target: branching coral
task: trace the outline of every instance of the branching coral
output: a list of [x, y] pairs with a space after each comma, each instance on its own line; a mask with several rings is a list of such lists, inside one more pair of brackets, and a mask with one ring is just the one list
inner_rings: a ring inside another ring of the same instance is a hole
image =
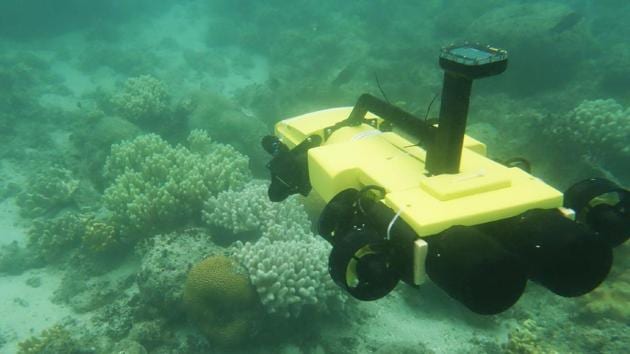
[[261, 181], [252, 181], [240, 190], [227, 190], [220, 193], [215, 197], [211, 197], [205, 202], [202, 213], [203, 221], [209, 225], [222, 227], [236, 234], [240, 232], [257, 231], [271, 240], [289, 240], [298, 238], [308, 233], [310, 229], [310, 223], [302, 205], [298, 201], [297, 197], [291, 197], [281, 203], [271, 203], [267, 196], [268, 183]]
[[314, 235], [301, 235], [306, 238], [302, 240], [282, 241], [271, 242], [268, 238], [262, 238], [255, 243], [238, 244], [234, 251], [234, 255], [245, 267], [248, 271], [251, 279], [267, 312], [284, 317], [297, 317], [306, 309], [311, 309], [317, 311], [327, 311], [330, 305], [336, 306], [343, 303], [345, 298], [340, 289], [334, 285], [329, 275], [327, 267], [327, 260], [330, 249], [328, 244]]
[[105, 190], [104, 199], [106, 207], [113, 212], [115, 221], [132, 232], [148, 233], [161, 229], [183, 225], [200, 217], [203, 201], [223, 190], [240, 188], [251, 178], [248, 166], [248, 159], [229, 146], [212, 142], [203, 131], [193, 131], [189, 138], [190, 149], [180, 145], [172, 147], [158, 136], [153, 134], [146, 135], [113, 146], [111, 155], [106, 162], [105, 173], [114, 182]]
[[20, 208], [20, 212], [23, 216], [32, 217], [36, 217], [55, 212], [72, 201], [73, 196], [79, 185], [79, 181], [73, 177], [72, 173], [68, 170], [57, 166], [53, 166], [43, 170], [30, 177], [27, 182], [26, 189], [17, 196], [17, 203]]
[[91, 216], [80, 214], [70, 213], [61, 216], [55, 219], [40, 220], [36, 220], [28, 231], [28, 237], [27, 246], [38, 258], [48, 262], [53, 262], [57, 260], [72, 249], [77, 248], [80, 244], [82, 235], [84, 234], [86, 222], [91, 218]]
[[169, 102], [170, 98], [164, 83], [152, 76], [148, 75], [142, 75], [142, 76], [130, 78], [125, 82], [123, 90], [118, 94], [112, 97], [111, 102], [117, 112], [125, 118], [136, 123], [150, 123], [162, 120], [168, 115]]
[[86, 222], [84, 232], [81, 238], [81, 245], [84, 250], [95, 256], [110, 256], [120, 249], [124, 244], [119, 231], [114, 224], [106, 220], [101, 220], [91, 219]]
[[228, 190], [208, 199], [204, 206], [203, 219], [209, 225], [218, 226], [236, 233], [250, 231], [260, 232], [261, 236], [257, 242], [235, 243], [233, 254], [246, 268], [267, 312], [285, 317], [298, 317], [305, 308], [317, 310], [326, 310], [330, 304], [340, 304], [344, 299], [341, 292], [333, 283], [329, 276], [327, 268], [327, 259], [330, 250], [328, 244], [310, 232], [310, 222], [304, 208], [295, 196], [281, 203], [273, 203], [268, 200], [266, 183], [259, 181], [251, 181], [242, 190], [236, 191]]

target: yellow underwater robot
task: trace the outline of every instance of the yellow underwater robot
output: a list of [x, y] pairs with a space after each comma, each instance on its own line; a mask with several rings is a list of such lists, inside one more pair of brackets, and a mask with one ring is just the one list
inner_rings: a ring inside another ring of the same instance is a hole
[[278, 202], [293, 194], [306, 195], [315, 191], [327, 204], [320, 216], [318, 233], [333, 245], [329, 260], [330, 275], [336, 283], [358, 300], [376, 300], [388, 294], [400, 280], [415, 287], [429, 278], [447, 293], [476, 313], [491, 314], [502, 312], [514, 304], [522, 294], [528, 279], [536, 281], [558, 295], [570, 297], [582, 295], [596, 288], [607, 276], [612, 263], [612, 248], [626, 241], [630, 235], [630, 192], [607, 180], [593, 178], [577, 183], [563, 194], [530, 174], [522, 164], [502, 164], [486, 157], [486, 145], [464, 134], [473, 79], [498, 75], [507, 68], [507, 52], [487, 46], [465, 44], [442, 49], [438, 63], [445, 70], [439, 121], [429, 123], [369, 94], [363, 94], [354, 107], [323, 110], [280, 121], [275, 128], [275, 136], [263, 137], [262, 146], [273, 156], [268, 165], [271, 175], [269, 198]]

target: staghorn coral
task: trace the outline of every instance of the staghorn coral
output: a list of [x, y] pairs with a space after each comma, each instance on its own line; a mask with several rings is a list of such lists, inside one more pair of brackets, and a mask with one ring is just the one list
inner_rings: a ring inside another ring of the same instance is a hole
[[191, 318], [198, 324], [200, 329], [212, 343], [226, 347], [233, 346], [247, 339], [253, 333], [254, 325], [258, 317], [259, 303], [255, 292], [247, 276], [239, 271], [235, 262], [226, 256], [216, 255], [207, 258], [193, 266], [187, 276], [183, 296], [184, 304]]
[[164, 83], [149, 74], [136, 77], [130, 78], [125, 82], [123, 90], [112, 97], [111, 101], [115, 111], [125, 118], [135, 123], [150, 124], [164, 119], [169, 113], [168, 111], [170, 98]]
[[210, 197], [204, 204], [202, 212], [202, 220], [208, 225], [221, 227], [230, 231], [235, 234], [251, 231], [257, 231], [271, 240], [291, 240], [309, 233], [310, 223], [308, 217], [299, 201], [296, 195], [281, 203], [271, 203], [267, 196], [268, 182], [253, 180], [247, 184], [240, 190], [228, 190], [221, 192], [215, 197]]
[[244, 266], [248, 270], [250, 278], [265, 308], [266, 312], [283, 317], [297, 317], [306, 309], [311, 309], [317, 311], [327, 311], [331, 305], [335, 306], [343, 303], [345, 298], [340, 289], [332, 282], [327, 269], [327, 261], [330, 248], [326, 242], [312, 235], [301, 235], [302, 239], [272, 242], [269, 238], [263, 237], [255, 243], [243, 243], [238, 242], [234, 251], [234, 255]]
[[104, 196], [105, 205], [113, 214], [114, 221], [131, 232], [145, 234], [160, 230], [169, 229], [195, 221], [200, 217], [203, 201], [223, 190], [240, 188], [251, 178], [248, 166], [248, 159], [229, 146], [213, 142], [203, 131], [193, 131], [188, 138], [190, 149], [180, 145], [173, 147], [154, 134], [145, 135], [113, 146], [112, 153], [106, 162], [105, 175], [114, 181], [105, 191]]
[[73, 201], [73, 196], [79, 186], [79, 181], [75, 179], [70, 171], [64, 168], [57, 166], [52, 166], [41, 171], [35, 174], [28, 179], [25, 190], [17, 195], [17, 203], [20, 208], [20, 214], [27, 217], [37, 217], [56, 212]]

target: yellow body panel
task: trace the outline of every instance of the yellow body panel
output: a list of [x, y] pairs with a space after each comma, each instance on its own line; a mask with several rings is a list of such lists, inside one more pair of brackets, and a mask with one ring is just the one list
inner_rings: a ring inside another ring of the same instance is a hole
[[[465, 137], [459, 174], [426, 177], [424, 167], [426, 152], [399, 132], [381, 132], [367, 124], [355, 127], [344, 127], [337, 130], [321, 146], [308, 150], [309, 177], [313, 188], [327, 202], [342, 190], [349, 188], [360, 189], [367, 185], [378, 185], [386, 189], [384, 203], [396, 212], [401, 210], [401, 217], [421, 236], [430, 236], [455, 225], [473, 225], [497, 220], [517, 215], [533, 208], [554, 208], [562, 206], [562, 193], [518, 168], [508, 168], [487, 158], [485, 145], [470, 137]], [[347, 118], [353, 108], [345, 107], [315, 112], [282, 121], [276, 125], [276, 135], [291, 148], [313, 134], [323, 135], [323, 129]], [[368, 118], [376, 118], [368, 113]]]

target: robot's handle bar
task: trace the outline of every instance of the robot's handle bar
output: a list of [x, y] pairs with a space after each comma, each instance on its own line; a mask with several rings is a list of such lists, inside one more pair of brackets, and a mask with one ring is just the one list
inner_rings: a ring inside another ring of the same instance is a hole
[[[359, 98], [348, 118], [330, 127], [325, 129], [325, 140], [336, 130], [345, 126], [356, 126], [365, 123], [375, 125], [375, 121], [364, 118], [368, 111], [380, 117], [386, 122], [394, 125], [419, 140], [418, 145], [426, 149], [433, 141], [437, 128], [427, 123], [421, 119], [401, 109], [370, 94], [364, 93]], [[382, 124], [376, 128], [383, 130], [389, 130], [385, 124]]]

